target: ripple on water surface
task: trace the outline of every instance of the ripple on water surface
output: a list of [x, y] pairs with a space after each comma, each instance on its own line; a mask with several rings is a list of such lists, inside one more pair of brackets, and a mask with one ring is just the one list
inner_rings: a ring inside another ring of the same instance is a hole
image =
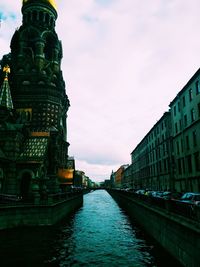
[[[84, 206], [74, 215], [71, 227], [73, 227], [73, 231], [69, 239], [62, 238], [63, 247], [70, 247], [70, 255], [66, 258], [66, 254], [59, 253], [60, 266], [80, 266], [129, 266], [134, 267], [141, 266], [153, 266], [153, 259], [149, 251], [151, 248], [144, 243], [146, 241], [136, 238], [135, 231], [128, 218], [106, 191], [96, 191], [84, 196]], [[70, 227], [66, 224], [66, 228], [63, 228], [63, 234]]]
[[153, 255], [154, 247], [151, 242], [144, 241], [146, 239], [134, 223], [131, 223], [128, 217], [120, 208], [112, 198], [106, 191], [100, 190], [88, 194], [84, 196], [84, 205], [73, 215], [65, 220], [61, 223], [51, 227], [41, 227], [14, 229], [0, 232], [0, 247], [1, 267], [11, 267], [15, 266], [26, 267], [79, 267], [83, 266], [92, 267], [146, 267], [174, 266], [179, 267], [169, 263], [168, 257], [165, 265], [165, 260], [158, 261]]

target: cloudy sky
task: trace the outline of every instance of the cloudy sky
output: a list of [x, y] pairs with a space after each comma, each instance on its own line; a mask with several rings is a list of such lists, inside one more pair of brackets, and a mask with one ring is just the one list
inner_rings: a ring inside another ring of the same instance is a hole
[[[64, 54], [62, 67], [67, 87], [66, 88], [71, 104], [68, 114], [68, 139], [70, 143], [70, 155], [76, 158], [76, 168], [84, 171], [92, 180], [97, 181], [108, 179], [112, 170], [117, 170], [120, 165], [130, 163], [130, 153], [167, 109], [169, 104], [199, 67], [200, 57], [199, 16], [200, 0], [72, 0], [57, 0], [58, 10], [59, 15], [56, 27], [59, 37], [62, 41]], [[9, 45], [11, 37], [15, 30], [21, 23], [21, 0], [0, 0], [1, 25], [0, 32], [0, 58], [4, 54], [9, 52]]]

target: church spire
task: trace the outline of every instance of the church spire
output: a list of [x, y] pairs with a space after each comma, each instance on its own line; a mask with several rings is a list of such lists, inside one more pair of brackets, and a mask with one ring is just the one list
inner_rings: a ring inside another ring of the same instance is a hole
[[3, 69], [4, 76], [4, 80], [2, 85], [0, 89], [0, 107], [3, 107], [9, 110], [12, 110], [13, 108], [13, 104], [11, 95], [10, 88], [8, 81], [8, 74], [10, 73], [10, 69], [8, 65], [5, 65]]

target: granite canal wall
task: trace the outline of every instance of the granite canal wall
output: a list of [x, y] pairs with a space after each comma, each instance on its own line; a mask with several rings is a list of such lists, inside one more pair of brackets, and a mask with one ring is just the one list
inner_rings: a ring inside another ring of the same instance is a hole
[[78, 194], [72, 195], [66, 199], [61, 199], [56, 201], [52, 200], [46, 203], [36, 204], [19, 203], [15, 204], [13, 203], [8, 204], [0, 205], [0, 230], [5, 229], [24, 226], [43, 226], [52, 225], [56, 223], [66, 216], [68, 215], [83, 205], [83, 193]]
[[153, 237], [157, 241], [174, 257], [184, 266], [191, 267], [200, 267], [200, 261], [200, 207], [191, 208], [191, 205], [187, 205], [180, 202], [155, 198], [119, 190], [107, 190], [110, 194], [129, 215], [137, 220], [139, 224], [143, 227], [145, 231]]

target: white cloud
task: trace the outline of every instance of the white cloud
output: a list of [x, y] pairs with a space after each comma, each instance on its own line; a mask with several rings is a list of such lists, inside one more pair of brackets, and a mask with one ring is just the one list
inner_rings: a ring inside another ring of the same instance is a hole
[[[67, 91], [71, 104], [68, 116], [68, 139], [71, 144], [70, 149], [70, 154], [75, 156], [77, 168], [85, 170], [86, 174], [92, 178], [104, 179], [109, 178], [112, 169], [118, 167], [122, 164], [130, 162], [130, 153], [138, 143], [168, 108], [168, 104], [176, 95], [199, 67], [200, 49], [200, 42], [198, 25], [200, 4], [198, 0], [193, 0], [192, 3], [186, 0], [156, 0], [152, 1], [130, 0], [101, 1], [89, 0], [81, 0], [65, 1], [57, 0], [59, 9], [56, 29], [63, 44], [64, 57], [62, 67], [67, 86]], [[3, 0], [3, 4], [0, 4], [1, 9], [10, 14], [15, 13], [17, 17], [15, 22], [8, 19], [5, 25], [0, 29], [0, 45], [2, 55], [6, 49], [16, 26], [14, 24], [20, 21], [19, 16], [20, 9], [18, 0], [9, 1]]]

